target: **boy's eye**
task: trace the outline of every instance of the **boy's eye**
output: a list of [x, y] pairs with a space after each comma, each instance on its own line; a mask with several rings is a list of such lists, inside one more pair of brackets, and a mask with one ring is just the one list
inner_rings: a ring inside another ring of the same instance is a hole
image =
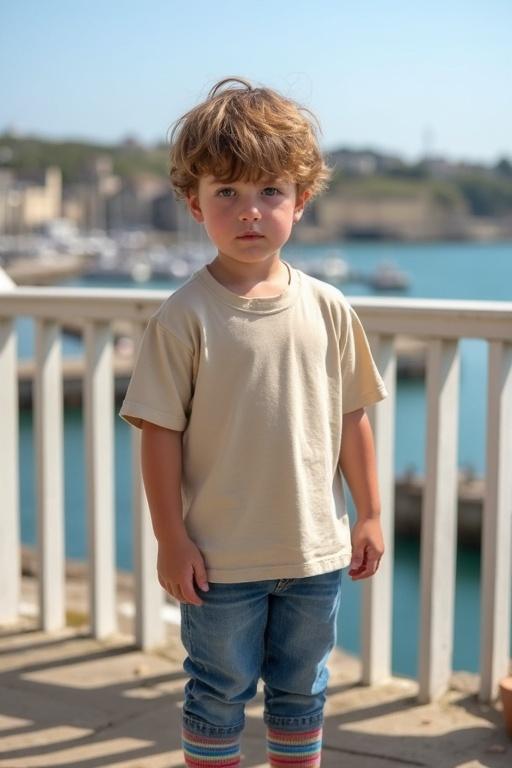
[[[236, 190], [231, 187], [223, 187], [216, 190], [215, 195], [219, 197], [226, 198], [233, 198], [236, 194]], [[281, 194], [279, 189], [276, 187], [269, 186], [262, 189], [262, 195], [272, 197]]]

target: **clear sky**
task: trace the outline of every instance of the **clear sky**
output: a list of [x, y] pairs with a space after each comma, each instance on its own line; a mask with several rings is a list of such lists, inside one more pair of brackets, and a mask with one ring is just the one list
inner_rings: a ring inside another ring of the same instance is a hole
[[314, 110], [322, 123], [324, 149], [345, 145], [358, 148], [367, 146], [415, 159], [427, 151], [457, 159], [492, 161], [503, 155], [512, 156], [512, 0], [258, 0], [101, 0], [0, 0], [0, 131], [10, 128], [55, 139], [81, 139], [115, 142], [130, 134], [144, 142], [165, 141], [170, 123], [200, 99], [219, 78], [237, 74], [278, 89]]

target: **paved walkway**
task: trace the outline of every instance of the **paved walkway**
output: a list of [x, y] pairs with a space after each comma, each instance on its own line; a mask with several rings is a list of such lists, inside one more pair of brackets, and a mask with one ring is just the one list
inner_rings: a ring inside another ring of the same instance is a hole
[[[0, 629], [0, 768], [174, 768], [183, 766], [180, 744], [180, 717], [185, 677], [181, 666], [184, 656], [177, 626], [170, 627], [168, 644], [159, 652], [147, 654], [136, 649], [128, 636], [122, 634], [103, 643], [92, 640], [85, 631], [70, 628], [56, 635], [47, 635], [35, 629], [33, 620], [25, 619], [14, 627]], [[512, 764], [512, 742], [503, 730], [500, 704], [490, 707], [479, 704], [475, 695], [476, 680], [472, 675], [455, 675], [451, 691], [436, 705], [417, 705], [415, 682], [394, 677], [388, 684], [372, 688], [358, 685], [359, 662], [336, 650], [330, 658], [330, 683], [324, 730], [323, 768], [391, 768], [395, 766], [428, 766], [434, 768], [510, 768]], [[262, 715], [262, 687], [246, 711], [247, 723], [242, 739], [242, 768], [264, 768], [266, 764]]]

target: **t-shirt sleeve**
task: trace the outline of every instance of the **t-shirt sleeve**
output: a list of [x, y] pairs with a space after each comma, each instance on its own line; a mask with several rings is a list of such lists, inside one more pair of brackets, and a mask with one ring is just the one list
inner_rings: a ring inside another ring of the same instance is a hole
[[182, 431], [186, 428], [189, 414], [193, 388], [193, 351], [171, 331], [161, 324], [156, 316], [151, 316], [141, 340], [132, 374], [123, 403], [118, 415], [132, 425], [141, 429], [143, 419], [166, 428]]
[[347, 316], [347, 326], [344, 347], [341, 354], [342, 380], [342, 407], [343, 413], [348, 413], [377, 402], [387, 397], [388, 393], [372, 356], [368, 340], [360, 320], [352, 306], [350, 304]]

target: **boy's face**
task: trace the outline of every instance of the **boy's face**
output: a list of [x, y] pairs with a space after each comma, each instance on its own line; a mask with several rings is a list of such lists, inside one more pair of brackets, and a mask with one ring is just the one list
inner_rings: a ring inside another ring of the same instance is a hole
[[301, 217], [305, 202], [311, 194], [307, 191], [297, 196], [296, 183], [275, 179], [264, 179], [258, 182], [237, 181], [229, 183], [220, 182], [212, 176], [200, 177], [197, 190], [189, 195], [187, 200], [189, 209], [196, 220], [204, 224], [207, 234], [218, 249], [219, 253], [241, 262], [250, 263], [261, 261], [278, 252], [290, 237], [292, 227]]

